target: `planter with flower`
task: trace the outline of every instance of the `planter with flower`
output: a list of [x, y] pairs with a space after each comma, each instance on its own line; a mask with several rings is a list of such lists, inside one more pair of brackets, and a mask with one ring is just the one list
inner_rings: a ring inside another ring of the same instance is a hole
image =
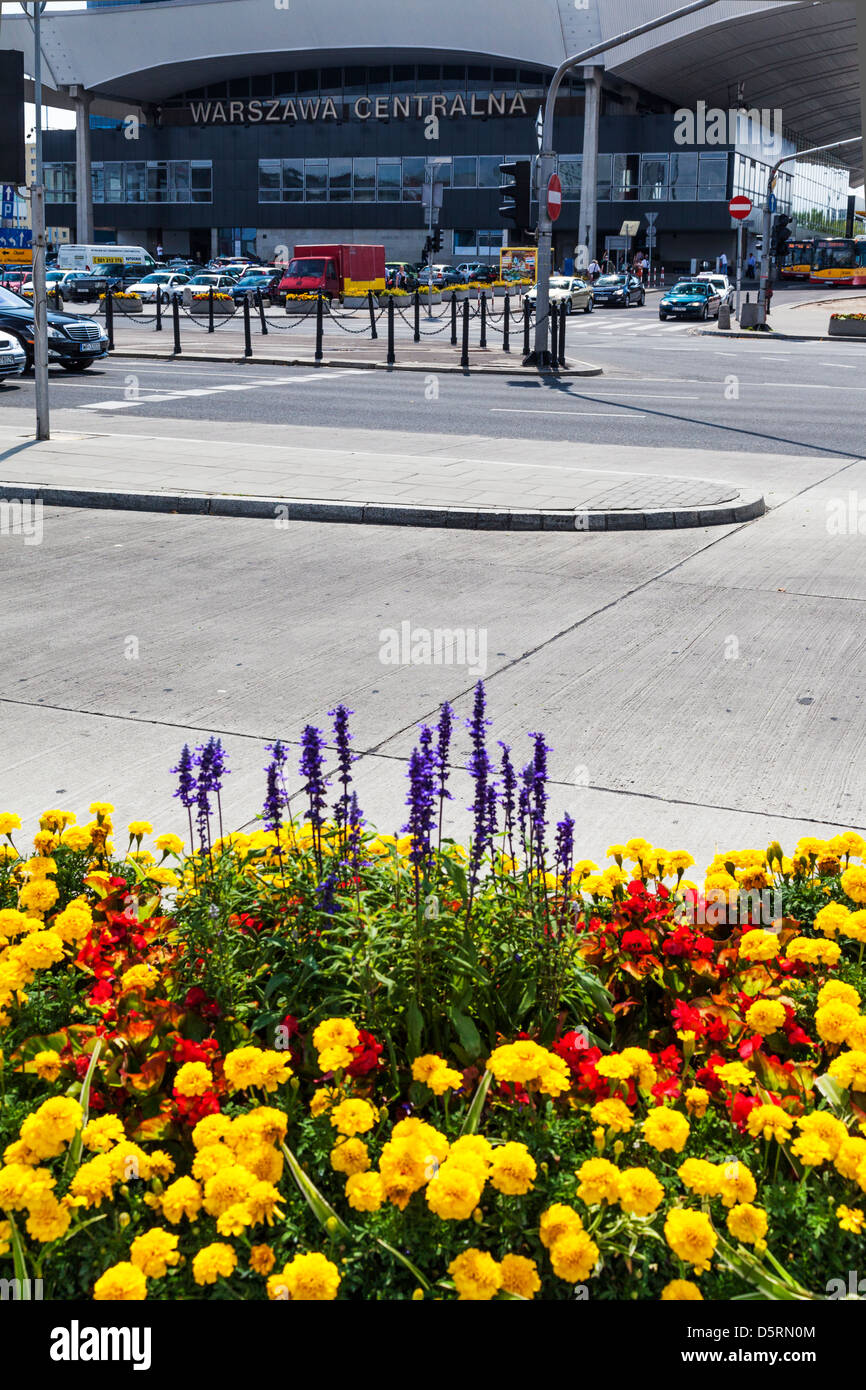
[[832, 336], [862, 337], [866, 338], [866, 314], [856, 313], [849, 314], [835, 313], [830, 316], [828, 332]]
[[[121, 291], [111, 291], [112, 308], [119, 313], [128, 314], [138, 314], [143, 312], [143, 302], [138, 295]], [[100, 307], [99, 313], [104, 315], [106, 294], [99, 294]]]

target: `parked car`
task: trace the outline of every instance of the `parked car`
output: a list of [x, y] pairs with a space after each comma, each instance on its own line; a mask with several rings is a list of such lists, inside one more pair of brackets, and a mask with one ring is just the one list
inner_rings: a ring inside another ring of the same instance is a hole
[[633, 302], [640, 306], [645, 303], [646, 292], [641, 280], [633, 275], [621, 273], [600, 276], [593, 286], [593, 297], [596, 305], [628, 308]]
[[733, 300], [735, 293], [735, 286], [728, 277], [719, 273], [707, 272], [701, 272], [694, 278], [698, 280], [706, 280], [719, 293], [722, 304]]
[[0, 286], [19, 293], [26, 282], [31, 279], [32, 267], [10, 266], [0, 268]]
[[459, 263], [455, 268], [464, 283], [472, 281], [483, 283], [491, 283], [498, 278], [498, 269], [488, 263], [476, 262]]
[[155, 302], [158, 296], [161, 303], [169, 303], [172, 299], [181, 297], [182, 289], [190, 278], [187, 274], [166, 270], [154, 272], [131, 284], [127, 292], [136, 294], [143, 301], [149, 303]]
[[441, 290], [455, 284], [461, 284], [466, 283], [457, 269], [448, 265], [440, 264], [433, 264], [432, 269], [432, 278], [430, 274], [430, 269], [426, 265], [418, 271], [418, 281], [421, 286], [426, 285], [432, 281], [433, 288]]
[[695, 279], [682, 279], [659, 300], [659, 318], [718, 318], [721, 307], [721, 295], [706, 279]]
[[[77, 316], [61, 312], [49, 311], [47, 315], [49, 361], [56, 362], [67, 370], [77, 372], [85, 370], [95, 361], [106, 356], [108, 351], [108, 337], [103, 327], [87, 317]], [[0, 289], [0, 331], [8, 332], [18, 340], [26, 355], [26, 371], [33, 366], [34, 324], [34, 307], [23, 298], [5, 289]]]
[[257, 291], [261, 291], [262, 298], [271, 305], [279, 303], [279, 287], [283, 274], [282, 267], [253, 267], [247, 270], [229, 291], [236, 302], [242, 303], [245, 297], [255, 298]]
[[411, 291], [417, 288], [419, 284], [419, 271], [414, 264], [407, 262], [392, 262], [385, 263], [385, 274], [386, 288], [395, 288], [398, 273], [404, 277], [404, 281], [401, 287]]
[[659, 305], [659, 318], [664, 321], [668, 317], [693, 317], [706, 320], [711, 316], [717, 318], [722, 300], [717, 290], [707, 280], [696, 277], [678, 282], [661, 299]]
[[25, 370], [27, 361], [26, 353], [17, 337], [7, 331], [1, 331], [0, 336], [0, 379], [22, 374]]
[[216, 292], [229, 294], [238, 282], [234, 277], [223, 273], [211, 271], [204, 271], [196, 274], [189, 279], [183, 289], [189, 290], [193, 293], [205, 293], [211, 288]]
[[[580, 277], [552, 276], [549, 282], [549, 301], [551, 305], [558, 307], [565, 304], [567, 314], [571, 314], [574, 310], [579, 309], [586, 313], [591, 313], [594, 307], [593, 288]], [[534, 312], [537, 294], [537, 285], [534, 285], [524, 297], [524, 302], [529, 302], [532, 313]]]

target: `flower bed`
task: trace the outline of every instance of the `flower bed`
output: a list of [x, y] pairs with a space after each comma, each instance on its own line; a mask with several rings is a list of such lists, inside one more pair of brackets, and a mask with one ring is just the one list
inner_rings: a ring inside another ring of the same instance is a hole
[[866, 314], [834, 313], [830, 315], [828, 332], [832, 336], [866, 337]]
[[856, 1265], [866, 1192], [865, 841], [856, 833], [719, 854], [697, 884], [690, 855], [635, 839], [610, 847], [607, 867], [576, 858], [573, 820], [548, 827], [547, 752], [542, 735], [530, 734], [522, 772], [502, 743], [493, 755], [481, 685], [465, 733], [474, 790], [474, 834], [465, 849], [442, 834], [459, 726], [447, 704], [410, 757], [405, 831], [379, 835], [364, 823], [353, 778], [349, 711], [338, 705], [328, 741], [310, 725], [301, 734], [302, 809], [287, 804], [288, 746], [270, 745], [260, 829], [223, 834], [226, 755], [218, 739], [182, 756], [174, 771], [191, 843], [133, 820], [125, 849], [115, 842], [110, 804], [94, 802], [83, 826], [70, 811], [45, 811], [31, 851], [19, 846], [19, 817], [0, 814], [0, 1148], [0, 1254], [3, 1276], [42, 1278], [49, 1299], [638, 1299], [821, 1298]]

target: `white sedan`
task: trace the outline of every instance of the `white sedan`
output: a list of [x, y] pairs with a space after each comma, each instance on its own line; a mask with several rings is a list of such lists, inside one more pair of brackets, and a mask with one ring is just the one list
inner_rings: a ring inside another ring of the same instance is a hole
[[[593, 309], [593, 296], [591, 287], [582, 278], [565, 276], [552, 276], [549, 281], [549, 305], [559, 308], [564, 303], [567, 315], [578, 309], [590, 314]], [[525, 300], [534, 312], [537, 289], [537, 284], [526, 293]]]
[[0, 379], [22, 374], [26, 366], [26, 354], [17, 338], [6, 332], [0, 332]]
[[183, 287], [188, 283], [189, 277], [179, 272], [159, 271], [145, 276], [139, 281], [129, 286], [126, 292], [135, 294], [144, 302], [155, 302], [158, 295], [162, 303], [167, 303], [173, 298], [179, 298]]
[[714, 292], [718, 294], [723, 304], [734, 299], [735, 291], [735, 286], [723, 273], [703, 272], [693, 278], [707, 281], [712, 285]]

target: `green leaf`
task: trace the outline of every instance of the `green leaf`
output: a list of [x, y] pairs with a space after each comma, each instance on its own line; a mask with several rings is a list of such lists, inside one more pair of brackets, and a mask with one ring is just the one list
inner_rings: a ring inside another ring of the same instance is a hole
[[414, 1057], [419, 1055], [421, 1050], [421, 1036], [424, 1023], [424, 1019], [416, 1001], [413, 997], [409, 1002], [406, 1013], [408, 1037], [411, 1051]]
[[847, 1124], [852, 1118], [852, 1112], [848, 1099], [847, 1092], [826, 1072], [825, 1074], [816, 1078], [814, 1084], [827, 1101], [830, 1108], [837, 1117]]
[[819, 1295], [811, 1293], [787, 1275], [777, 1276], [767, 1269], [756, 1256], [739, 1245], [735, 1250], [725, 1239], [718, 1237], [718, 1252], [724, 1263], [736, 1274], [758, 1291], [763, 1299], [773, 1301], [823, 1301]]
[[468, 1016], [462, 1013], [457, 1008], [452, 1008], [448, 1013], [456, 1029], [462, 1046], [473, 1060], [479, 1056], [483, 1048], [482, 1041], [475, 1024]]
[[462, 865], [453, 861], [450, 857], [443, 855], [440, 861], [463, 903], [466, 903], [468, 896], [468, 888], [465, 870]]
[[429, 1291], [431, 1287], [430, 1283], [417, 1267], [411, 1261], [382, 1238], [378, 1237], [374, 1237], [376, 1243], [388, 1252], [408, 1269], [418, 1281], [425, 1290]]
[[282, 973], [274, 976], [269, 980], [263, 991], [263, 996], [265, 1000], [269, 999], [271, 995], [278, 986], [289, 982], [289, 978], [286, 974]]
[[[323, 1228], [331, 1235], [336, 1229], [345, 1237], [351, 1237], [350, 1229], [335, 1212], [317, 1187], [302, 1168], [295, 1156], [284, 1142], [281, 1147], [297, 1186]], [[337, 1223], [335, 1227], [328, 1223]]]
[[74, 1136], [69, 1152], [68, 1158], [74, 1170], [80, 1165], [83, 1142], [83, 1130], [88, 1121], [89, 1105], [89, 1098], [92, 1078], [102, 1045], [102, 1038], [97, 1038], [91, 1053], [89, 1063], [79, 1098], [83, 1113], [81, 1126]]
[[24, 1252], [17, 1226], [14, 1218], [11, 1213], [7, 1213], [11, 1228], [12, 1245], [15, 1276], [21, 1286], [22, 1294], [29, 1286], [29, 1280]]
[[460, 1134], [476, 1134], [483, 1107], [492, 1078], [492, 1072], [485, 1071], [471, 1103]]

